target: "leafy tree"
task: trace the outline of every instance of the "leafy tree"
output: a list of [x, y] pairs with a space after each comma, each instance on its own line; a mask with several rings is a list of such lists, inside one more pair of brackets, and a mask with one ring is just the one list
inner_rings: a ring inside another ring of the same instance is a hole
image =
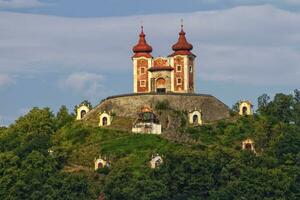
[[55, 120], [54, 114], [51, 112], [49, 108], [45, 108], [41, 109], [34, 107], [29, 113], [24, 116], [20, 117], [12, 127], [14, 131], [21, 133], [38, 133], [42, 132], [50, 135], [52, 133], [56, 131]]
[[267, 94], [264, 94], [258, 97], [258, 110], [260, 113], [264, 113], [266, 110], [266, 108], [269, 102], [270, 98]]
[[295, 89], [294, 92], [294, 94], [296, 102], [300, 102], [300, 91], [297, 89]]
[[273, 117], [277, 120], [282, 121], [288, 123], [292, 121], [293, 121], [293, 112], [294, 100], [292, 95], [287, 95], [280, 93], [278, 94], [276, 94], [273, 101], [269, 103], [269, 104], [267, 107], [267, 114], [272, 117]]
[[60, 128], [67, 124], [71, 123], [74, 119], [74, 115], [70, 114], [69, 113], [69, 112], [66, 106], [64, 105], [62, 105], [56, 115], [57, 125], [58, 128]]
[[34, 150], [46, 153], [51, 144], [50, 140], [51, 136], [56, 130], [55, 118], [53, 114], [49, 108], [40, 109], [38, 108], [34, 108], [26, 115], [21, 117], [7, 130], [5, 132], [0, 139], [0, 148], [4, 151], [12, 151], [17, 152], [19, 156], [24, 156]]
[[300, 91], [296, 89], [295, 91], [294, 89], [294, 96], [295, 102], [293, 110], [294, 119], [295, 125], [296, 123], [299, 127], [300, 125], [300, 113], [299, 115], [300, 111]]
[[[174, 142], [154, 135], [133, 135], [127, 132], [108, 129], [100, 129], [79, 123], [64, 126], [72, 121], [71, 116], [63, 105], [55, 117], [49, 108], [34, 108], [26, 115], [18, 119], [14, 124], [7, 128], [0, 129], [0, 199], [96, 199], [101, 192], [105, 192], [105, 199], [116, 200], [151, 200], [162, 199], [166, 200], [231, 199], [300, 199], [300, 113], [299, 92], [295, 91], [293, 95], [278, 94], [271, 100], [266, 94], [259, 97], [259, 112], [256, 116], [222, 121], [199, 127], [187, 128], [182, 128], [183, 141], [179, 138]], [[104, 169], [105, 173], [94, 172], [92, 168], [93, 160], [100, 153], [108, 153], [112, 164], [110, 170]], [[160, 152], [163, 156], [163, 163], [159, 168], [150, 169], [148, 165], [149, 157], [154, 152]], [[241, 143], [245, 138], [250, 138], [255, 141], [255, 153], [249, 150], [242, 150]], [[79, 167], [73, 172], [64, 172], [73, 165]], [[186, 143], [187, 139], [192, 139], [192, 143]], [[187, 115], [178, 113], [178, 117]], [[49, 148], [54, 151], [50, 155]]]
[[239, 108], [240, 102], [239, 101], [237, 102], [232, 106], [231, 110], [230, 115], [233, 116], [239, 113]]

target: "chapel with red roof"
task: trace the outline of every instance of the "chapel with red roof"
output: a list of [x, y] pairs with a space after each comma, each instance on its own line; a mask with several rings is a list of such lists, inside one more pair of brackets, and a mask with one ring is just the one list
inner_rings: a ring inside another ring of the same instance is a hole
[[169, 56], [165, 57], [156, 57], [156, 58], [151, 55], [153, 48], [147, 43], [146, 38], [142, 25], [141, 31], [138, 42], [133, 48], [134, 55], [132, 56], [133, 64], [133, 75], [134, 81], [133, 87], [134, 93], [195, 93], [195, 87], [194, 85], [195, 81], [195, 59], [196, 57], [191, 51], [193, 48], [192, 44], [189, 43], [186, 38], [186, 34], [183, 29], [183, 25], [181, 25], [181, 30], [179, 33], [178, 41], [172, 46], [172, 52]]

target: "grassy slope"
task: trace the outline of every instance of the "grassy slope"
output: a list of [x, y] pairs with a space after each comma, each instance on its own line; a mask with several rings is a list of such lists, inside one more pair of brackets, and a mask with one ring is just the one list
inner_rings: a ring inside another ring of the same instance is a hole
[[170, 142], [162, 137], [155, 135], [134, 134], [129, 132], [115, 130], [89, 126], [79, 123], [77, 123], [71, 126], [65, 127], [58, 132], [53, 137], [54, 146], [53, 147], [54, 152], [67, 153], [67, 165], [78, 165], [88, 167], [93, 171], [94, 159], [100, 155], [108, 157], [112, 162], [114, 166], [116, 166], [126, 161], [128, 165], [136, 169], [136, 173], [143, 168], [147, 168], [148, 162], [152, 154], [157, 154], [155, 153], [163, 154], [168, 151], [176, 151], [187, 150], [188, 147], [184, 147], [183, 145]]
[[183, 130], [185, 135], [192, 138], [198, 142], [191, 144], [173, 142], [166, 139], [161, 136], [144, 134], [135, 134], [124, 131], [89, 126], [80, 122], [63, 128], [53, 136], [53, 148], [54, 152], [63, 154], [67, 157], [66, 162], [66, 166], [81, 166], [77, 171], [86, 175], [89, 179], [95, 191], [99, 189], [99, 185], [103, 185], [104, 177], [93, 171], [94, 163], [94, 159], [100, 155], [105, 156], [112, 162], [112, 170], [121, 168], [125, 165], [131, 168], [133, 174], [139, 176], [149, 171], [149, 161], [152, 154], [159, 153], [161, 156], [170, 152], [177, 154], [199, 154], [205, 150], [213, 149], [219, 146], [228, 148], [229, 152], [233, 153], [241, 150], [241, 141], [248, 137], [253, 137], [254, 130], [253, 125], [253, 118], [249, 117], [233, 122], [221, 122], [217, 124], [200, 127], [193, 127]]
[[68, 156], [67, 162], [69, 163], [91, 167], [92, 169], [94, 159], [100, 155], [106, 156], [115, 162], [116, 162], [127, 157], [132, 157], [132, 164], [137, 165], [145, 165], [151, 156], [151, 154], [159, 153], [163, 154], [168, 151], [179, 151], [202, 150], [196, 147], [202, 144], [202, 149], [208, 147], [218, 145], [227, 146], [233, 148], [238, 148], [240, 145], [242, 140], [248, 137], [253, 137], [252, 133], [256, 132], [252, 126], [254, 120], [250, 117], [248, 118], [244, 118], [234, 123], [226, 122], [221, 122], [216, 125], [211, 125], [200, 127], [191, 127], [184, 130], [184, 134], [192, 138], [198, 142], [192, 145], [176, 143], [169, 141], [160, 136], [155, 135], [135, 134], [129, 132], [103, 128], [88, 126], [81, 123], [75, 123], [74, 125], [65, 127], [53, 136], [54, 149], [63, 152], [67, 152]]

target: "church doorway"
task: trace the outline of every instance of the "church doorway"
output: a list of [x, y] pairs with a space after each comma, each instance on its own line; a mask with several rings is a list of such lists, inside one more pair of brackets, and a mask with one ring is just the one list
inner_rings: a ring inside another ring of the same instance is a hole
[[165, 93], [166, 91], [166, 80], [163, 78], [158, 78], [156, 81], [156, 92], [159, 93]]
[[81, 118], [81, 119], [86, 115], [86, 111], [84, 110], [82, 110], [80, 114]]
[[102, 121], [102, 125], [105, 126], [106, 126], [108, 122], [107, 117], [103, 117]]
[[245, 105], [242, 109], [243, 116], [244, 115], [248, 114], [247, 113], [247, 107]]

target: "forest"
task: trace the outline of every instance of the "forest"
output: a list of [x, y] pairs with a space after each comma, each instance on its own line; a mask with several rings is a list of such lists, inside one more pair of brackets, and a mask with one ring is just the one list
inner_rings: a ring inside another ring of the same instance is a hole
[[[0, 199], [6, 200], [21, 199], [73, 200], [77, 199], [140, 200], [162, 200], [239, 199], [300, 199], [300, 91], [296, 90], [291, 94], [278, 93], [271, 99], [266, 93], [258, 97], [257, 109], [253, 116], [238, 116], [236, 104], [233, 106], [230, 119], [195, 127], [189, 126], [183, 126], [177, 133], [191, 139], [182, 141], [174, 140], [163, 136], [130, 133], [125, 131], [96, 127], [76, 121], [73, 113], [68, 111], [67, 106], [62, 106], [56, 114], [48, 108], [34, 108], [27, 114], [19, 118], [8, 127], [0, 127]], [[94, 171], [94, 160], [100, 155], [104, 156], [112, 162], [110, 167]], [[164, 162], [157, 168], [153, 169], [149, 168], [149, 161], [154, 153], [162, 156]], [[252, 139], [255, 143], [255, 152], [242, 149], [242, 141], [248, 138]]]

